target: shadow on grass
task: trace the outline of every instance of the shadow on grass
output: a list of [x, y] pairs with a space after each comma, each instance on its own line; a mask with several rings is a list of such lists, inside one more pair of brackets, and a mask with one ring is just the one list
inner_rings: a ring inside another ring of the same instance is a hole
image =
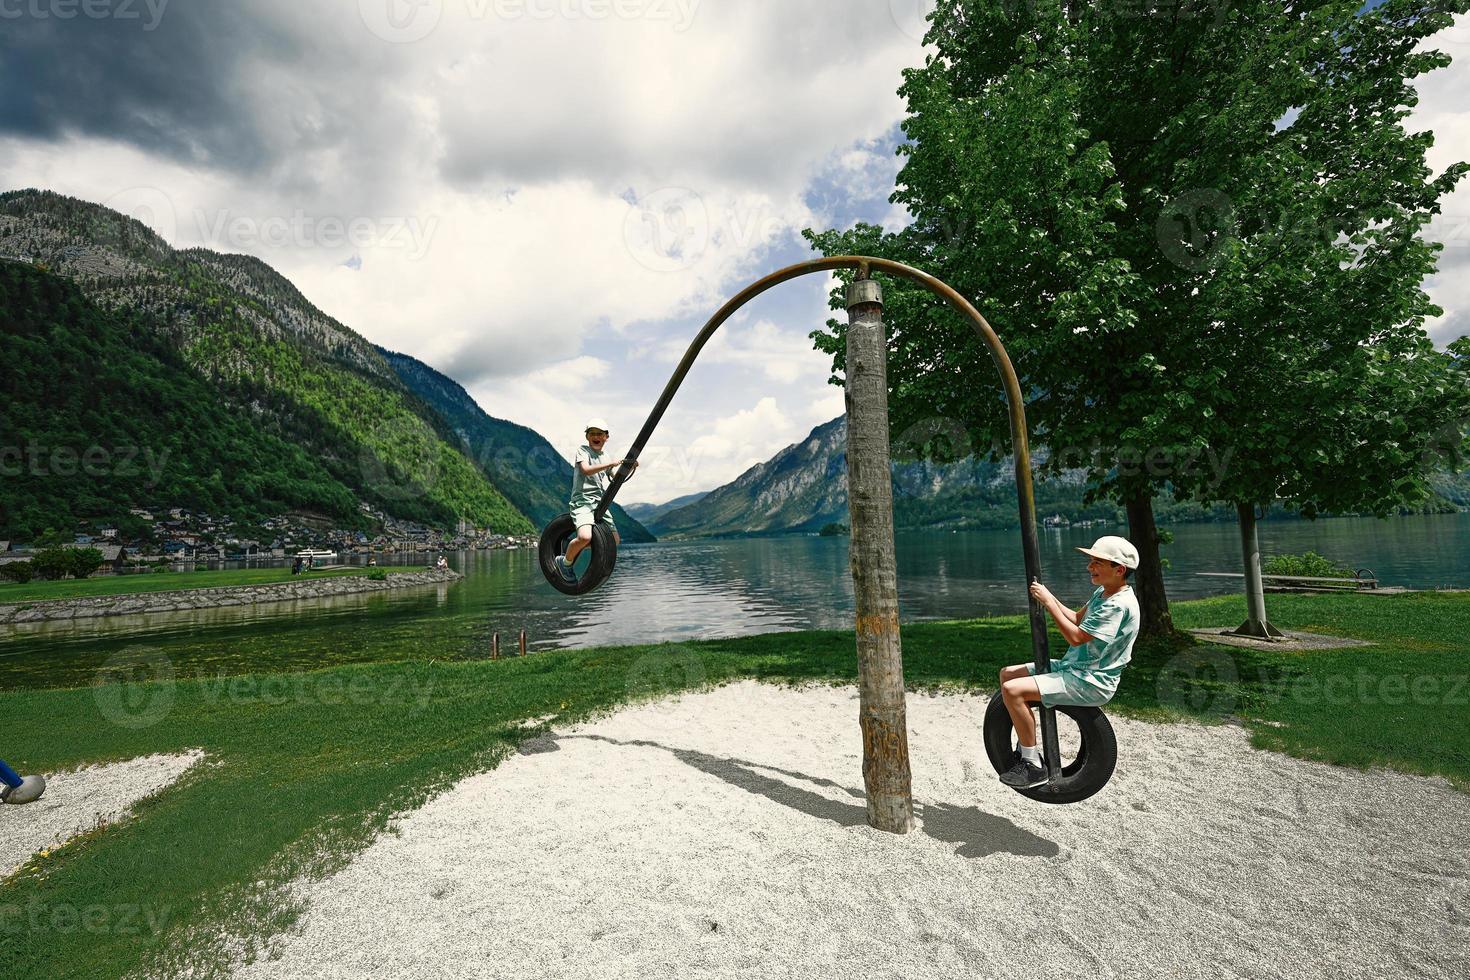
[[[537, 740], [542, 743], [567, 739], [586, 739], [622, 746], [650, 747], [665, 750], [683, 763], [745, 791], [811, 816], [847, 828], [867, 825], [865, 793], [824, 778], [739, 759], [719, 756], [647, 740], [621, 740], [599, 735], [546, 736]], [[923, 832], [936, 840], [959, 845], [956, 855], [972, 859], [1007, 852], [1021, 856], [1055, 856], [1061, 850], [1057, 844], [1021, 828], [1008, 819], [973, 808], [943, 803], [918, 805]], [[773, 773], [839, 793], [856, 802], [832, 798], [765, 774]], [[534, 751], [549, 751], [543, 744]]]

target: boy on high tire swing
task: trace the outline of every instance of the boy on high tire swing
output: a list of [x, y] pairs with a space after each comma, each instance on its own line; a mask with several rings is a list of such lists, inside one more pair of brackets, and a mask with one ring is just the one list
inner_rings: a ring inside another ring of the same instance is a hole
[[[558, 555], [554, 561], [557, 572], [571, 585], [577, 581], [574, 564], [581, 552], [591, 545], [595, 513], [617, 467], [628, 461], [636, 471], [638, 461], [621, 459], [606, 461], [603, 451], [609, 437], [607, 423], [596, 417], [584, 426], [586, 443], [578, 449], [574, 462], [569, 508], [578, 533], [568, 546], [565, 555]], [[611, 512], [604, 512], [603, 523], [611, 529], [615, 543], [621, 543]]]
[[1045, 706], [1068, 705], [1102, 706], [1115, 695], [1123, 667], [1129, 662], [1141, 620], [1137, 599], [1126, 579], [1139, 565], [1138, 552], [1130, 542], [1119, 536], [1099, 537], [1092, 547], [1076, 549], [1089, 556], [1088, 571], [1096, 590], [1084, 606], [1074, 610], [1065, 606], [1041, 582], [1032, 582], [1028, 592], [1051, 616], [1069, 647], [1061, 661], [1051, 660], [1049, 671], [1038, 674], [1033, 663], [1007, 666], [1000, 671], [1000, 691], [1017, 736], [1019, 758], [999, 779], [1012, 788], [1030, 788], [1048, 784], [1049, 776], [1038, 747], [1036, 725], [1029, 705], [1038, 702]]

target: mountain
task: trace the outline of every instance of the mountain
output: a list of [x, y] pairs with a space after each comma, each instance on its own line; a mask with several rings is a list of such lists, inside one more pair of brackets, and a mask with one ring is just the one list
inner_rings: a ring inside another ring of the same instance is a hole
[[[651, 530], [663, 537], [684, 537], [817, 531], [829, 523], [848, 523], [845, 416], [814, 428], [807, 438], [694, 502], [665, 511], [651, 520]], [[892, 463], [895, 525], [904, 528], [1010, 527], [1017, 523], [1014, 477], [1009, 462], [993, 463], [971, 457], [944, 465], [920, 460]], [[1061, 513], [1072, 519], [1118, 519], [1117, 509], [1108, 504], [1082, 505], [1083, 486], [1078, 480], [1058, 479], [1037, 483], [1037, 506], [1042, 514]]]
[[694, 502], [705, 497], [707, 492], [701, 491], [680, 496], [660, 504], [646, 503], [637, 503], [628, 505], [626, 509], [629, 514], [638, 520], [648, 524], [655, 521], [659, 516], [672, 510]]
[[[376, 348], [408, 388], [424, 400], [451, 427], [459, 446], [513, 505], [540, 527], [567, 510], [571, 478], [571, 463], [563, 459], [548, 441], [530, 428], [488, 416], [460, 384], [411, 356]], [[610, 508], [624, 541], [650, 542], [656, 539], [643, 525], [615, 502]]]
[[[0, 258], [27, 263], [31, 273], [53, 274], [73, 284], [70, 292], [32, 282], [18, 289], [16, 303], [47, 303], [77, 310], [67, 329], [47, 340], [86, 377], [108, 376], [101, 358], [126, 336], [160, 366], [131, 365], [114, 392], [100, 390], [72, 430], [40, 429], [56, 390], [35, 384], [14, 394], [24, 403], [9, 410], [31, 428], [5, 432], [21, 444], [34, 432], [79, 450], [137, 430], [134, 424], [172, 426], [159, 387], [181, 370], [200, 383], [193, 397], [215, 403], [206, 416], [231, 415], [274, 442], [242, 442], [249, 455], [224, 454], [214, 460], [187, 454], [176, 456], [180, 470], [165, 487], [210, 486], [208, 497], [245, 506], [259, 491], [263, 505], [309, 506], [346, 523], [360, 521], [359, 499], [397, 517], [449, 528], [459, 519], [502, 533], [532, 533], [533, 525], [458, 447], [458, 437], [424, 400], [410, 390], [380, 353], [365, 339], [311, 305], [290, 282], [258, 259], [200, 249], [176, 250], [141, 223], [102, 206], [44, 191], [26, 190], [0, 193]], [[7, 513], [28, 505], [6, 489]], [[96, 493], [75, 505], [92, 507], [106, 498]], [[3, 312], [7, 329], [23, 308]], [[288, 448], [296, 447], [313, 465], [304, 464]], [[292, 489], [280, 476], [294, 476], [300, 485]], [[161, 492], [147, 503], [169, 504]], [[148, 489], [134, 487], [130, 500]], [[175, 426], [175, 438], [190, 433]]]
[[[845, 416], [814, 428], [807, 438], [746, 471], [738, 478], [692, 502], [645, 517], [651, 530], [663, 538], [674, 538], [814, 532], [831, 523], [849, 524], [846, 483], [846, 437]], [[892, 462], [895, 526], [901, 528], [1010, 528], [1019, 525], [1013, 465], [1009, 458], [998, 463], [969, 457], [945, 465], [926, 461]], [[1084, 504], [1085, 486], [1079, 473], [1037, 480], [1034, 488], [1038, 518], [1058, 514], [1073, 522], [1098, 519], [1122, 523], [1126, 515], [1111, 503]], [[1470, 474], [1434, 476], [1435, 497], [1417, 506], [1403, 508], [1402, 513], [1452, 511], [1470, 503]], [[1235, 521], [1234, 507], [1216, 504], [1208, 508], [1160, 497], [1155, 502], [1156, 519], [1163, 523], [1198, 521]], [[1277, 506], [1271, 516], [1294, 518], [1295, 514]]]
[[1470, 508], [1470, 469], [1460, 473], [1438, 473], [1431, 477], [1430, 483], [1437, 495], [1459, 509]]
[[8, 461], [0, 502], [0, 529], [28, 541], [49, 528], [68, 531], [82, 515], [116, 515], [159, 500], [198, 511], [250, 519], [292, 510], [351, 515], [356, 508], [356, 498], [311, 454], [225, 406], [141, 314], [96, 307], [72, 282], [19, 263], [0, 261], [0, 360], [7, 368], [0, 376], [0, 431], [15, 435], [16, 451]]
[[692, 503], [668, 510], [652, 522], [652, 530], [661, 536], [695, 537], [700, 536], [818, 530], [826, 523], [845, 520], [847, 512], [844, 445], [845, 439], [845, 416], [815, 428], [805, 440], [781, 450], [772, 459], [752, 467], [734, 481], [712, 491]]

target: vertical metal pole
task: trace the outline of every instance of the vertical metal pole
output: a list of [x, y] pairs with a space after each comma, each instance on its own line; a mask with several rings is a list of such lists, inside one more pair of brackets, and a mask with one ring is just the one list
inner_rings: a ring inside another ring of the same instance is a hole
[[525, 656], [527, 652], [527, 636], [526, 631], [524, 628], [520, 630], [519, 637], [519, 656]]
[[494, 660], [499, 659], [499, 641], [498, 632], [492, 632], [491, 655], [491, 659]]
[[850, 563], [855, 595], [855, 628], [860, 677], [860, 716], [868, 823], [877, 829], [904, 834], [913, 828], [911, 780], [896, 582], [886, 374], [886, 339], [882, 316], [882, 296], [879, 284], [861, 277], [848, 286], [849, 325], [846, 350], [847, 468], [851, 528]]
[[[1030, 465], [1026, 463], [1025, 480], [1022, 479], [1022, 462], [1016, 460], [1016, 491], [1020, 498], [1020, 544], [1026, 563], [1026, 581], [1029, 595], [1030, 583], [1041, 579], [1041, 547], [1036, 540], [1036, 506], [1030, 481]], [[1030, 652], [1037, 673], [1046, 673], [1051, 670], [1051, 651], [1047, 647], [1047, 611], [1041, 609], [1041, 602], [1030, 599], [1028, 606], [1030, 621]], [[1057, 739], [1057, 709], [1041, 706], [1041, 754], [1047, 764], [1047, 773], [1055, 780], [1061, 773], [1061, 746]]]

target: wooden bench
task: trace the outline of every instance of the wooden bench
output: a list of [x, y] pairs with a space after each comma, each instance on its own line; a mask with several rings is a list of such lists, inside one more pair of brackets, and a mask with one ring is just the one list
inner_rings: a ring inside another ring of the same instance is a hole
[[[1273, 591], [1356, 591], [1379, 588], [1379, 582], [1370, 569], [1357, 569], [1353, 577], [1292, 576], [1263, 574], [1261, 578], [1265, 589]], [[1228, 572], [1197, 572], [1201, 576], [1244, 578], [1244, 573]]]

